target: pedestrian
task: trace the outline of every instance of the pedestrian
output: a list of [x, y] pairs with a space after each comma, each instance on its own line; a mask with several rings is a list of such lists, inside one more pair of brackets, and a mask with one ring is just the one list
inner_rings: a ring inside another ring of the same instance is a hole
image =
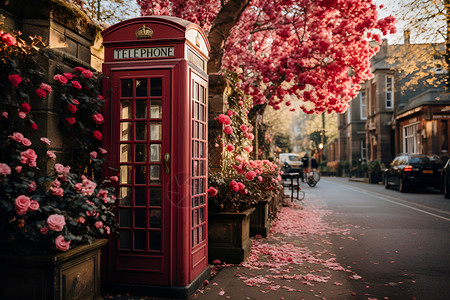
[[309, 172], [309, 159], [306, 153], [302, 159], [303, 167], [303, 175], [302, 182], [305, 182], [306, 177], [307, 179], [307, 175]]
[[311, 159], [311, 167], [312, 171], [316, 171], [318, 168], [318, 164], [316, 159], [313, 155]]

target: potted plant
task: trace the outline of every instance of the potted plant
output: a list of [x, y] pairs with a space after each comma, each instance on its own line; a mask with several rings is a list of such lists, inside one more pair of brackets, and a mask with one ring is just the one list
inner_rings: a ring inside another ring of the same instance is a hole
[[[0, 261], [1, 268], [0, 277], [3, 287], [0, 291], [0, 299], [37, 299], [100, 298], [100, 249], [107, 242], [104, 238], [116, 230], [117, 222], [112, 210], [115, 200], [114, 189], [109, 186], [112, 180], [117, 180], [117, 176], [106, 179], [102, 177], [106, 151], [101, 148], [101, 127], [103, 120], [101, 113], [102, 99], [98, 92], [99, 76], [86, 68], [77, 67], [71, 72], [61, 72], [53, 77], [54, 83], [43, 82], [46, 72], [40, 65], [39, 60], [41, 42], [39, 37], [33, 37], [31, 43], [27, 43], [15, 35], [0, 31], [0, 137], [2, 141], [0, 145]], [[65, 138], [62, 143], [67, 151], [57, 154], [49, 148], [52, 141], [42, 134], [44, 130], [39, 129], [39, 117], [33, 116], [33, 106], [38, 106], [49, 99], [51, 93], [56, 106], [61, 108], [59, 129]]]

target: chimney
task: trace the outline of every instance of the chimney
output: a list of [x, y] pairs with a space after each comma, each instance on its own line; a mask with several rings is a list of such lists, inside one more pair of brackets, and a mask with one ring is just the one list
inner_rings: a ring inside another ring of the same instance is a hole
[[406, 45], [410, 45], [410, 30], [405, 30], [404, 33], [404, 44]]

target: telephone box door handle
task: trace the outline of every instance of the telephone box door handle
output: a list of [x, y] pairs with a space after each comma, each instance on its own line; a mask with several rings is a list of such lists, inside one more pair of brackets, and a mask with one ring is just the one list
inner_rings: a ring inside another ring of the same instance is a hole
[[170, 167], [169, 169], [170, 163], [170, 153], [166, 153], [164, 157], [165, 163], [165, 169], [166, 173], [170, 173]]

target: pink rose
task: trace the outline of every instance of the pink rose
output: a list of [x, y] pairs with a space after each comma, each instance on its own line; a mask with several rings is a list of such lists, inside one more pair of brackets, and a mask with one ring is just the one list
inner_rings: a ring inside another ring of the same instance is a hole
[[11, 137], [13, 140], [19, 143], [21, 143], [24, 138], [23, 134], [18, 132], [14, 132], [12, 136]]
[[38, 97], [43, 98], [45, 98], [47, 96], [47, 92], [44, 90], [40, 88], [37, 88], [39, 89], [35, 89], [37, 90], [35, 91], [38, 96]]
[[99, 147], [100, 148], [98, 148], [101, 154], [104, 155], [107, 153], [107, 150], [104, 149]]
[[231, 119], [227, 116], [223, 114], [220, 114], [218, 117], [218, 122], [221, 124], [230, 125], [231, 123]]
[[231, 134], [233, 131], [232, 127], [228, 125], [226, 126], [225, 126], [224, 130], [223, 130], [225, 134]]
[[51, 93], [52, 92], [52, 88], [49, 84], [43, 83], [40, 84], [40, 89], [41, 89], [47, 92], [47, 93]]
[[96, 159], [97, 157], [97, 152], [96, 151], [92, 151], [90, 154], [90, 156], [92, 159]]
[[66, 251], [69, 250], [71, 241], [66, 241], [62, 235], [60, 235], [56, 238], [55, 243], [56, 248], [62, 251]]
[[48, 150], [46, 153], [49, 158], [51, 159], [55, 159], [56, 157], [55, 153], [51, 151]]
[[51, 142], [48, 138], [44, 137], [41, 137], [40, 140], [45, 144], [50, 145], [51, 143]]
[[28, 191], [31, 192], [35, 190], [37, 186], [36, 182], [32, 181], [34, 182], [31, 182], [28, 186]]
[[62, 164], [57, 163], [56, 165], [55, 163], [55, 171], [59, 174], [66, 174], [70, 173], [70, 166], [66, 166], [65, 168]]
[[79, 101], [76, 99], [72, 99], [72, 101], [74, 104], [75, 105], [79, 105]]
[[8, 112], [4, 111], [3, 113], [2, 111], [2, 115], [4, 118], [8, 118]]
[[47, 223], [50, 230], [55, 231], [62, 231], [64, 227], [66, 224], [65, 219], [63, 215], [53, 214], [54, 215], [50, 215], [47, 219]]
[[82, 183], [76, 183], [74, 187], [76, 189], [74, 190], [81, 191], [82, 189]]
[[254, 135], [251, 133], [247, 134], [246, 136], [249, 140], [253, 140], [254, 139]]
[[104, 117], [99, 113], [95, 114], [92, 117], [94, 121], [98, 124], [102, 124], [104, 121]]
[[213, 197], [217, 195], [218, 191], [218, 190], [213, 187], [209, 187], [211, 188], [208, 188], [208, 192], [209, 196]]
[[76, 120], [76, 118], [74, 117], [70, 117], [66, 118], [66, 120], [67, 121], [69, 125], [71, 125], [75, 124]]
[[94, 224], [95, 226], [95, 227], [99, 229], [103, 227], [103, 222], [102, 221], [98, 221]]
[[26, 113], [22, 111], [20, 111], [19, 113], [18, 111], [18, 115], [21, 119], [25, 119], [26, 117]]
[[227, 151], [232, 152], [235, 148], [232, 144], [228, 143], [226, 147]]
[[82, 72], [86, 70], [82, 67], [78, 66], [79, 67], [75, 67], [74, 70], [73, 68], [74, 72], [78, 72], [76, 71]]
[[239, 182], [237, 182], [237, 184], [239, 188], [239, 190], [241, 190], [245, 189], [245, 185], [243, 183]]
[[4, 163], [0, 163], [0, 173], [5, 176], [11, 174], [11, 169], [9, 165]]
[[239, 187], [237, 182], [234, 180], [232, 180], [231, 182], [230, 180], [229, 187], [235, 192], [239, 191]]
[[77, 107], [75, 105], [71, 104], [67, 104], [67, 108], [69, 112], [73, 114], [76, 113], [77, 109]]
[[63, 73], [64, 77], [68, 79], [68, 80], [72, 80], [73, 78], [73, 74], [71, 73]]
[[227, 114], [229, 117], [233, 116], [234, 113], [232, 112], [234, 111], [228, 110], [227, 109]]
[[111, 227], [107, 226], [105, 228], [106, 233], [109, 235], [110, 233], [110, 228]]
[[29, 211], [35, 211], [39, 209], [39, 203], [37, 201], [33, 200], [30, 201], [29, 209], [28, 207]]
[[246, 174], [246, 178], [249, 180], [253, 180], [256, 176], [256, 173], [253, 171], [248, 171]]
[[243, 124], [240, 126], [240, 129], [245, 133], [247, 133], [248, 129], [247, 125]]
[[12, 46], [16, 45], [16, 38], [10, 34], [8, 33], [7, 33], [2, 36], [2, 41], [8, 46]]
[[63, 85], [67, 83], [68, 81], [66, 77], [59, 74], [58, 74], [54, 76], [53, 79]]
[[78, 223], [80, 223], [84, 224], [85, 222], [85, 221], [84, 217], [80, 216], [77, 220]]
[[25, 215], [26, 211], [27, 212], [30, 205], [30, 203], [31, 199], [28, 197], [24, 195], [19, 195], [15, 200], [15, 210], [18, 215]]
[[104, 99], [102, 95], [98, 95], [98, 99], [97, 97], [98, 100], [103, 100]]
[[27, 149], [27, 150], [20, 153], [21, 157], [21, 163], [23, 164], [27, 164], [31, 167], [36, 167], [36, 162], [37, 156], [34, 150], [32, 149]]
[[22, 166], [16, 166], [15, 169], [17, 173], [21, 173], [22, 170]]
[[90, 79], [88, 78], [92, 78], [93, 74], [90, 70], [85, 70], [81, 72], [83, 73], [82, 74], [84, 77]]
[[27, 147], [31, 146], [31, 144], [32, 144], [30, 140], [26, 138], [25, 137], [22, 141], [22, 144]]
[[81, 84], [77, 81], [71, 81], [72, 85], [75, 89], [82, 89]]
[[44, 227], [40, 229], [40, 232], [45, 235], [47, 234], [49, 230], [48, 227]]
[[244, 149], [245, 151], [249, 152], [249, 153], [253, 151], [253, 147], [251, 146], [245, 146]]
[[263, 180], [263, 177], [261, 176], [259, 176], [257, 177], [260, 182], [264, 181]]
[[16, 74], [15, 74], [8, 76], [8, 79], [13, 86], [16, 87], [19, 85], [22, 80], [22, 77]]
[[110, 180], [113, 181], [117, 182], [118, 180], [118, 176], [110, 176]]
[[96, 130], [96, 131], [93, 132], [93, 137], [98, 140], [102, 140], [102, 136], [101, 132]]

